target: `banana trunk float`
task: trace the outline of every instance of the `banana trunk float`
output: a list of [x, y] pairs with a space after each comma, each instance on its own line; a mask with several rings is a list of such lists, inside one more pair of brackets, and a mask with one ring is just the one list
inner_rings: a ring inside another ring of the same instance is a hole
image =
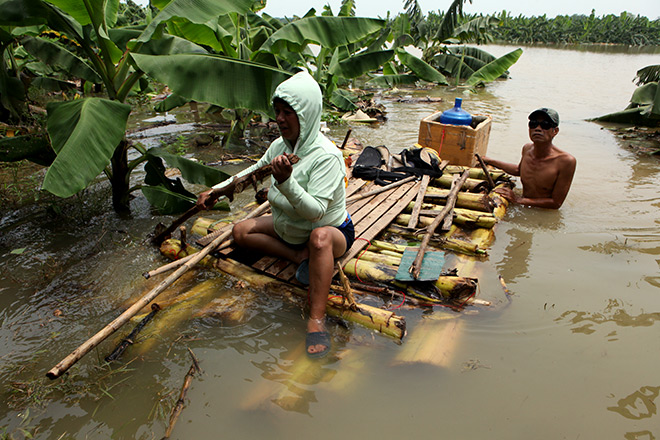
[[[393, 364], [424, 363], [445, 368], [452, 366], [455, 349], [460, 339], [461, 330], [465, 323], [464, 318], [454, 318], [452, 323], [447, 323], [447, 313], [441, 311], [428, 317], [424, 320], [411, 331], [404, 345], [394, 361]], [[474, 270], [478, 258], [466, 255], [458, 255], [456, 268], [461, 276], [476, 276], [479, 269]], [[492, 229], [478, 228], [468, 234], [473, 244], [483, 248], [489, 246], [495, 237]], [[489, 196], [495, 204], [494, 215], [498, 220], [504, 216], [508, 202], [496, 193], [491, 192]], [[458, 234], [463, 232], [457, 229], [452, 232]]]
[[[384, 310], [358, 303], [359, 311], [353, 312], [345, 307], [341, 298], [330, 296], [326, 308], [326, 313], [331, 316], [339, 317], [362, 325], [366, 327], [380, 332], [388, 336], [401, 340], [405, 334], [405, 322], [404, 318]], [[303, 297], [307, 297], [307, 290], [278, 280], [269, 276], [259, 273], [250, 267], [229, 259], [220, 259], [208, 256], [200, 263], [217, 269], [243, 280], [254, 288]], [[181, 246], [179, 241], [170, 239], [165, 241], [161, 247], [161, 252], [166, 256], [176, 256], [181, 257]], [[188, 246], [185, 252], [198, 252], [195, 248]]]

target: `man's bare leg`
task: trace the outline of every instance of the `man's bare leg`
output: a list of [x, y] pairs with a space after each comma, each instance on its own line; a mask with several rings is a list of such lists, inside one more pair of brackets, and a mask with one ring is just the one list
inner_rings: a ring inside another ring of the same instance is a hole
[[[309, 287], [310, 307], [310, 317], [307, 324], [307, 333], [325, 331], [324, 319], [326, 306], [334, 268], [334, 260], [344, 254], [346, 250], [346, 240], [343, 234], [335, 227], [326, 226], [313, 230], [308, 244], [310, 283]], [[308, 347], [308, 353], [312, 354], [320, 352], [328, 348], [321, 344]]]
[[264, 216], [242, 221], [236, 224], [233, 229], [233, 235], [235, 243], [241, 247], [259, 250], [266, 254], [286, 259], [295, 263], [299, 263], [307, 257], [307, 249], [294, 249], [281, 240], [274, 229], [272, 216]]

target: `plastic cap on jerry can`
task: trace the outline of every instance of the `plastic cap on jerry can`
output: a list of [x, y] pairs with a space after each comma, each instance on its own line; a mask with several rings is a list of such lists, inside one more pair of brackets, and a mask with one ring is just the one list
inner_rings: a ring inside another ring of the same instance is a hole
[[455, 98], [455, 105], [452, 109], [442, 112], [440, 119], [440, 123], [444, 124], [455, 125], [470, 125], [472, 121], [472, 116], [467, 112], [461, 108], [462, 102], [462, 98]]

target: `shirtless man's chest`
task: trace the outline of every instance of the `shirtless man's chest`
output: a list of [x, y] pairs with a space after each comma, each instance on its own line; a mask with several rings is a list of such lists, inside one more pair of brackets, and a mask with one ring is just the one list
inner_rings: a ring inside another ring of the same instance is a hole
[[551, 197], [559, 174], [559, 159], [556, 155], [540, 159], [534, 158], [529, 150], [527, 151], [520, 164], [520, 175], [523, 186], [523, 197], [540, 198]]

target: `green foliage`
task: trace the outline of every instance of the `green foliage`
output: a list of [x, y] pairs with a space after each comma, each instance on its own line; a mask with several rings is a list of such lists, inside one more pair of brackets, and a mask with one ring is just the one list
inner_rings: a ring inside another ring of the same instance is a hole
[[514, 18], [505, 10], [499, 16], [500, 24], [493, 32], [494, 38], [500, 41], [517, 44], [548, 43], [594, 43], [619, 44], [637, 46], [660, 45], [660, 18], [652, 21], [646, 17], [634, 15], [623, 12], [619, 16], [610, 14], [600, 17], [596, 17], [594, 9], [589, 16], [583, 15], [561, 16], [550, 18], [543, 16], [524, 17], [520, 15]]
[[44, 180], [43, 188], [60, 197], [68, 197], [85, 188], [108, 164], [117, 146], [124, 137], [128, 116], [131, 110], [129, 105], [101, 98], [88, 98], [68, 102], [48, 104], [48, 131], [53, 148], [57, 152], [57, 157], [49, 169]]
[[[263, 2], [252, 0], [155, 0], [144, 10], [130, 0], [126, 4], [116, 0], [0, 0], [0, 68], [0, 115], [20, 119], [26, 114], [26, 93], [20, 78], [29, 77], [34, 85], [50, 91], [78, 87], [76, 100], [48, 105], [47, 129], [56, 155], [45, 177], [44, 188], [64, 198], [81, 191], [103, 171], [109, 177], [113, 192], [115, 210], [128, 211], [128, 193], [144, 185], [129, 186], [131, 172], [143, 163], [147, 171], [145, 196], [168, 212], [190, 203], [191, 195], [180, 180], [166, 179], [164, 161], [181, 170], [184, 180], [208, 186], [227, 177], [176, 155], [131, 144], [124, 139], [130, 107], [124, 103], [155, 80], [167, 85], [174, 93], [157, 107], [163, 112], [189, 101], [211, 104], [232, 115], [230, 129], [222, 144], [241, 135], [254, 113], [272, 114], [270, 98], [276, 87], [299, 68], [308, 69], [322, 86], [326, 103], [346, 110], [355, 107], [353, 95], [341, 89], [355, 78], [381, 71], [385, 74], [368, 82], [388, 87], [425, 81], [440, 84], [448, 83], [434, 56], [419, 58], [403, 49], [414, 42], [423, 48], [433, 47], [451, 58], [452, 68], [471, 74], [482, 69], [475, 84], [490, 81], [498, 71], [494, 60], [450, 50], [447, 42], [434, 40], [434, 35], [448, 35], [452, 41], [481, 41], [495, 21], [486, 18], [464, 22], [462, 9], [465, 0], [454, 0], [439, 29], [430, 28], [416, 0], [406, 1], [408, 13], [391, 20], [355, 17], [355, 0], [343, 0], [336, 17], [327, 6], [319, 17], [312, 8], [301, 18], [281, 21], [253, 12], [263, 7]], [[42, 143], [33, 143], [19, 139], [3, 157], [35, 157], [45, 151]], [[104, 98], [86, 96], [91, 90], [102, 91]]]
[[522, 49], [517, 49], [485, 65], [475, 72], [467, 79], [466, 84], [467, 86], [483, 85], [484, 83], [493, 81], [498, 78], [506, 72], [508, 68], [516, 62], [522, 54]]
[[[648, 81], [639, 87], [634, 91], [629, 104], [625, 110], [601, 116], [592, 120], [602, 122], [609, 122], [629, 124], [639, 126], [648, 126], [655, 127], [660, 126], [660, 82], [656, 81]], [[640, 78], [640, 72], [649, 72], [647, 80], [652, 78], [652, 74], [657, 66], [649, 66], [637, 72], [637, 78]]]

